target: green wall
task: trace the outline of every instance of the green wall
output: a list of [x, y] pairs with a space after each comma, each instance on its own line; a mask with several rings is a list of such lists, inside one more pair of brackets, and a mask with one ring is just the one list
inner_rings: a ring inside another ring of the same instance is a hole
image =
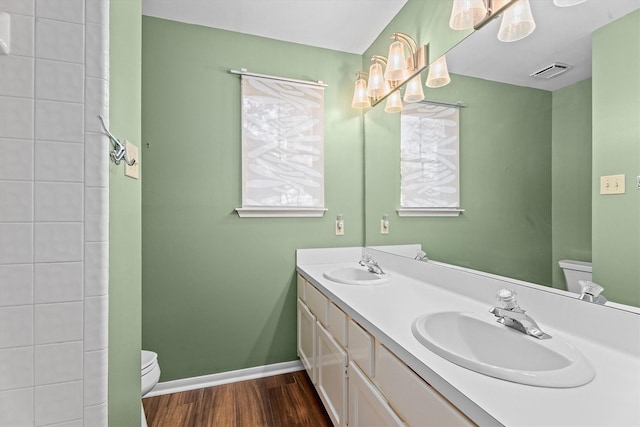
[[[117, 166], [110, 161], [110, 215], [109, 353], [108, 379], [109, 385], [109, 425], [114, 427], [140, 425], [140, 386], [141, 309], [141, 181], [124, 177], [124, 164]], [[141, 139], [141, 0], [110, 0], [110, 128], [115, 135], [127, 139], [139, 147]]]
[[591, 261], [591, 232], [592, 220], [591, 213], [592, 197], [591, 193], [592, 133], [591, 107], [592, 103], [591, 94], [592, 79], [590, 78], [553, 92], [552, 151], [552, 181], [553, 185], [552, 206], [552, 251], [553, 287], [566, 289], [566, 283], [562, 269], [558, 266], [558, 261], [564, 259]]
[[[593, 36], [593, 219], [593, 258], [594, 280], [605, 288], [605, 294], [610, 300], [640, 306], [640, 214], [640, 191], [636, 185], [636, 177], [640, 175], [640, 12], [636, 11], [623, 18], [596, 31]], [[599, 176], [614, 174], [626, 174], [626, 193], [622, 195], [599, 195]]]
[[[385, 113], [378, 107], [365, 116], [366, 142], [366, 244], [373, 245], [419, 242], [432, 259], [508, 276], [537, 283], [550, 284], [551, 268], [551, 96], [549, 92], [452, 74], [452, 83], [442, 88], [427, 90], [427, 99], [452, 102], [461, 101], [468, 106], [460, 110], [460, 174], [461, 204], [465, 212], [458, 217], [438, 217], [400, 218], [395, 212], [400, 203], [399, 115]], [[379, 221], [385, 213], [391, 215], [390, 234], [380, 235]]]
[[[309, 247], [360, 246], [363, 241], [363, 154], [362, 113], [350, 107], [356, 71], [360, 68], [361, 56], [158, 19], [143, 17], [143, 118], [145, 177], [142, 193], [143, 215], [143, 348], [158, 352], [164, 381], [296, 360], [295, 249]], [[253, 72], [326, 82], [325, 103], [325, 203], [328, 210], [323, 218], [239, 218], [233, 209], [241, 206], [241, 155], [240, 78], [227, 71], [244, 67]], [[334, 221], [338, 214], [344, 214], [346, 231], [344, 236], [335, 236]]]

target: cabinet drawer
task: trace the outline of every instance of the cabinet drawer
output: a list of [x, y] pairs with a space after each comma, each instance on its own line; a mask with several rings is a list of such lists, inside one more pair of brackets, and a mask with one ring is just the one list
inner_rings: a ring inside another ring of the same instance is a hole
[[305, 293], [306, 284], [306, 280], [299, 274], [297, 276], [297, 294], [298, 298], [304, 302], [306, 302]]
[[306, 282], [305, 290], [306, 302], [308, 306], [311, 311], [316, 317], [319, 322], [326, 326], [327, 325], [328, 309], [328, 299], [318, 290], [310, 283]]
[[454, 406], [395, 356], [386, 347], [376, 342], [376, 364], [375, 381], [381, 391], [398, 414], [409, 426], [474, 426], [475, 424], [471, 421]]
[[348, 347], [351, 360], [355, 361], [366, 375], [372, 378], [374, 374], [374, 338], [352, 319], [350, 318], [348, 330]]
[[328, 329], [334, 337], [343, 347], [347, 347], [347, 315], [339, 308], [333, 303], [329, 301], [328, 316]]

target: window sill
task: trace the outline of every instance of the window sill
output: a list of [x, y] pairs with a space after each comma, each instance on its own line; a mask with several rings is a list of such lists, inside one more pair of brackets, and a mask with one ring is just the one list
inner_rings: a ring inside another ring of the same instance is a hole
[[243, 218], [274, 217], [305, 217], [312, 218], [323, 217], [327, 209], [325, 208], [279, 207], [244, 207], [235, 209], [239, 217]]
[[403, 217], [456, 217], [460, 215], [465, 210], [460, 208], [401, 208], [397, 210], [398, 216]]

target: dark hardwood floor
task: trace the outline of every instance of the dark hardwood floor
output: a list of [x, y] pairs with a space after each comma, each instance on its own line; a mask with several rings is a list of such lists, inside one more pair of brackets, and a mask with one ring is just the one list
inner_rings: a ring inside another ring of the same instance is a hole
[[272, 426], [276, 427], [295, 426], [307, 426], [328, 427], [332, 425], [330, 420], [305, 371], [297, 372], [183, 392], [142, 399], [148, 427], [203, 427], [212, 426], [221, 427]]

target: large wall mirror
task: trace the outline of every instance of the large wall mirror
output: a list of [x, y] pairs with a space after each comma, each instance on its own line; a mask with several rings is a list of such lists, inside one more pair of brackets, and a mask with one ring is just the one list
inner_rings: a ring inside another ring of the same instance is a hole
[[[499, 23], [496, 19], [447, 52], [451, 84], [437, 89], [425, 88], [426, 99], [450, 103], [462, 102], [467, 106], [460, 111], [460, 196], [463, 213], [457, 217], [400, 217], [397, 213], [400, 203], [400, 114], [384, 113], [384, 106], [380, 104], [365, 113], [366, 244], [370, 246], [420, 243], [431, 259], [562, 289], [566, 287], [559, 259], [594, 261], [594, 279], [605, 287], [604, 295], [612, 301], [640, 307], [640, 192], [635, 185], [636, 176], [640, 173], [639, 125], [636, 119], [629, 129], [619, 132], [610, 128], [610, 138], [635, 140], [635, 148], [616, 147], [615, 159], [606, 159], [612, 167], [600, 169], [602, 123], [608, 116], [601, 111], [610, 107], [607, 94], [620, 91], [591, 70], [602, 70], [612, 51], [634, 65], [640, 61], [638, 34], [640, 19], [639, 0], [587, 1], [572, 7], [557, 8], [552, 1], [533, 1], [530, 6], [538, 27], [529, 37], [514, 43], [502, 43], [496, 39]], [[596, 187], [602, 173], [627, 173], [627, 194], [617, 199], [599, 195]], [[640, 76], [621, 75], [615, 85], [629, 86], [629, 99], [616, 97], [622, 109], [627, 102], [636, 114], [640, 113], [637, 99]], [[601, 216], [603, 211], [624, 224], [618, 241], [604, 242], [607, 231]], [[555, 63], [570, 65], [568, 72], [548, 79], [529, 76]], [[636, 158], [631, 170], [619, 171], [616, 164], [627, 157]], [[386, 213], [390, 218], [389, 234], [380, 234], [380, 221]], [[619, 258], [607, 255], [619, 242], [622, 246]], [[620, 267], [631, 269], [617, 275]], [[598, 36], [591, 40], [594, 27]]]

